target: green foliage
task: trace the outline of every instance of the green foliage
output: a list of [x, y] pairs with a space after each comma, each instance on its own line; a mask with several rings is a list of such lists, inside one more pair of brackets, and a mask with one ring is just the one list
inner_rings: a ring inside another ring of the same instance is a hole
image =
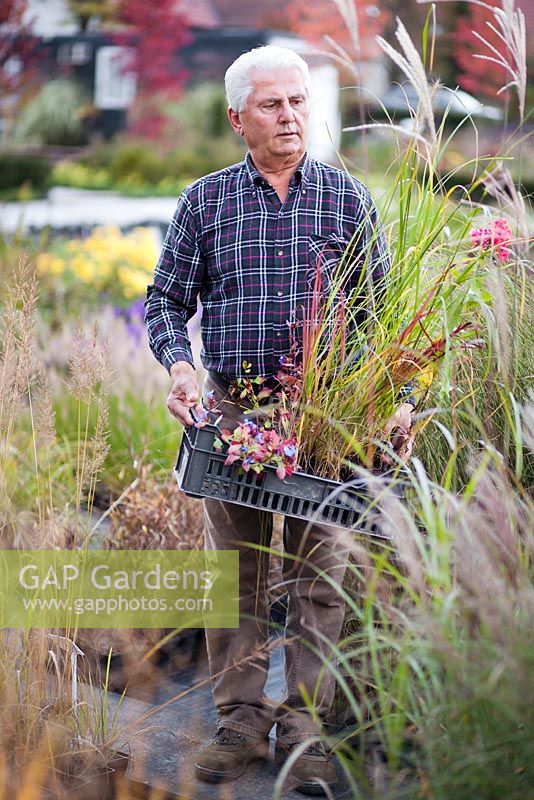
[[109, 168], [101, 166], [97, 168], [92, 167], [84, 163], [69, 161], [62, 161], [54, 166], [49, 181], [51, 185], [56, 185], [97, 190], [115, 190], [126, 196], [142, 197], [161, 196], [177, 196], [190, 181], [190, 178], [182, 179], [167, 175], [159, 179], [157, 183], [149, 183], [145, 175], [141, 174], [142, 165], [132, 171], [126, 171], [115, 183]]
[[534, 376], [534, 291], [528, 275], [512, 267], [488, 273], [490, 297], [500, 296], [504, 303], [493, 310], [481, 306], [477, 332], [483, 347], [474, 352], [469, 359], [457, 359], [432, 389], [425, 406], [430, 422], [423, 427], [417, 441], [416, 451], [432, 479], [452, 489], [459, 490], [466, 485], [473, 468], [473, 451], [489, 445], [500, 453], [525, 489], [534, 490], [534, 457], [518, 434], [517, 405], [527, 402]]
[[63, 160], [54, 165], [50, 178], [50, 184], [64, 186], [97, 190], [108, 190], [112, 188], [112, 181], [108, 170], [104, 168], [92, 168], [79, 162]]
[[51, 177], [52, 184], [75, 186], [79, 188], [116, 189], [131, 196], [160, 195], [178, 195], [189, 182], [241, 160], [244, 154], [242, 145], [231, 129], [227, 120], [224, 92], [217, 86], [207, 83], [193, 88], [178, 102], [165, 101], [161, 108], [167, 120], [164, 132], [156, 145], [151, 141], [119, 136], [112, 142], [95, 145], [91, 152], [75, 163], [63, 162], [56, 166]]
[[204, 82], [193, 87], [176, 103], [166, 104], [165, 111], [168, 118], [169, 136], [175, 129], [189, 136], [194, 132], [200, 133], [204, 137], [212, 139], [234, 138], [227, 116], [227, 104], [223, 88], [218, 83]]
[[51, 170], [51, 166], [48, 160], [44, 158], [13, 153], [2, 152], [0, 155], [0, 191], [17, 187], [24, 185], [39, 190], [44, 189]]
[[[229, 124], [226, 111], [227, 105], [222, 86], [206, 82], [191, 88], [178, 103], [165, 103], [164, 111], [168, 120], [165, 132], [165, 138], [168, 144], [170, 167], [176, 174], [187, 175], [193, 178], [216, 171], [223, 167], [241, 160], [244, 155], [242, 142], [236, 137]], [[179, 141], [180, 147], [175, 147]]]
[[[150, 464], [154, 478], [167, 476], [178, 451], [181, 431], [177, 423], [171, 416], [160, 398], [149, 402], [140, 397], [133, 389], [118, 393], [110, 392], [109, 399], [108, 439], [109, 451], [102, 465], [99, 477], [99, 491], [110, 501], [118, 496], [135, 478], [140, 464]], [[78, 406], [75, 400], [67, 395], [63, 395], [55, 400], [54, 407], [58, 437], [68, 446], [76, 441], [78, 425]], [[89, 409], [86, 430], [89, 437], [94, 437], [98, 420], [97, 409]]]
[[356, 728], [336, 749], [343, 764], [358, 779], [362, 792], [367, 786], [366, 760], [372, 747], [382, 754], [382, 775], [371, 796], [383, 798], [471, 799], [475, 786], [477, 797], [492, 800], [523, 797], [532, 783], [534, 705], [530, 677], [534, 664], [532, 545], [533, 501], [515, 489], [497, 453], [486, 452], [469, 487], [458, 496], [412, 473], [414, 493], [409, 506], [390, 496], [381, 499], [380, 530], [393, 538], [390, 545], [355, 541], [344, 592], [349, 612], [345, 633], [337, 650], [338, 707], [349, 704], [357, 721]]
[[113, 182], [118, 183], [122, 180], [137, 176], [146, 183], [156, 184], [167, 175], [164, 158], [147, 148], [142, 142], [126, 142], [114, 152], [109, 163], [109, 171]]
[[78, 86], [71, 81], [63, 79], [57, 79], [44, 84], [38, 95], [25, 106], [15, 127], [13, 135], [15, 141], [31, 142], [43, 145], [77, 145], [85, 143], [87, 139], [86, 132], [80, 114], [80, 110], [84, 103], [83, 94]]
[[[398, 156], [390, 161], [383, 180], [387, 187], [381, 206], [389, 233], [395, 268], [405, 277], [416, 308], [424, 281], [448, 259], [451, 281], [456, 281], [470, 260], [468, 228], [487, 223], [491, 214], [507, 216], [516, 230], [511, 261], [484, 253], [467, 283], [463, 309], [444, 297], [441, 311], [447, 342], [442, 367], [416, 417], [416, 456], [407, 467], [407, 487], [403, 502], [371, 481], [370, 492], [378, 494], [374, 524], [391, 542], [382, 543], [357, 536], [347, 547], [350, 566], [342, 594], [348, 606], [344, 637], [325, 659], [325, 669], [333, 669], [337, 683], [336, 709], [350, 709], [356, 725], [341, 736], [335, 748], [357, 798], [452, 800], [524, 798], [532, 785], [534, 702], [530, 676], [534, 667], [534, 600], [532, 562], [534, 519], [534, 395], [534, 302], [531, 261], [526, 245], [531, 219], [509, 173], [484, 160], [452, 165], [446, 186], [439, 177], [453, 139], [437, 126], [434, 135], [424, 107], [425, 79], [418, 70], [418, 57], [399, 24], [398, 38], [407, 60], [393, 59], [413, 72], [421, 102], [412, 117], [429, 122], [412, 138], [397, 139]], [[472, 348], [455, 348], [451, 333], [457, 313], [473, 324]], [[379, 322], [389, 330], [409, 308], [390, 293]], [[478, 208], [471, 200], [481, 195], [486, 179], [497, 208], [484, 207], [485, 216], [475, 221]]]

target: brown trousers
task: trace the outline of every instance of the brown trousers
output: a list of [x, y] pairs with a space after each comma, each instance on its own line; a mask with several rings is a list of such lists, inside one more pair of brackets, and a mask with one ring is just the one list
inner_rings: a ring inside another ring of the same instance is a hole
[[[345, 605], [337, 587], [342, 584], [346, 566], [346, 530], [332, 526], [315, 524], [286, 516], [284, 527], [283, 583], [290, 597], [285, 631], [286, 697], [276, 706], [263, 694], [269, 666], [267, 649], [269, 617], [267, 582], [269, 553], [262, 552], [255, 545], [269, 547], [272, 533], [272, 513], [207, 498], [204, 502], [205, 549], [237, 549], [239, 553], [240, 625], [238, 629], [206, 629], [206, 635], [212, 690], [219, 725], [253, 736], [267, 736], [273, 724], [277, 723], [277, 735], [280, 740], [289, 743], [301, 741], [319, 732], [323, 720], [333, 703], [335, 679], [329, 668], [336, 664], [332, 646], [337, 646], [344, 617]], [[203, 385], [204, 403], [208, 391], [213, 391], [217, 406], [224, 415], [219, 426], [233, 430], [242, 413], [237, 405], [227, 400], [227, 383], [208, 372]], [[305, 696], [311, 697], [313, 713], [308, 712]], [[242, 661], [259, 648], [260, 652], [250, 660]], [[325, 573], [334, 584], [319, 576], [319, 572]]]

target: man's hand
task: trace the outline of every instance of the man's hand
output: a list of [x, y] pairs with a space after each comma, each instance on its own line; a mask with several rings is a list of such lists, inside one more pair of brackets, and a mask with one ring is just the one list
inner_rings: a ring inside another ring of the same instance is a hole
[[192, 426], [195, 422], [188, 411], [194, 407], [201, 420], [205, 414], [205, 410], [199, 402], [199, 395], [198, 384], [195, 369], [187, 362], [181, 361], [173, 364], [170, 370], [170, 373], [172, 382], [171, 389], [166, 402], [167, 407], [171, 414], [186, 426]]
[[[412, 425], [412, 415], [414, 408], [411, 403], [402, 403], [394, 414], [387, 422], [384, 428], [383, 436], [402, 461], [405, 462], [410, 458], [413, 449], [414, 437], [411, 433]], [[382, 462], [389, 465], [393, 465], [393, 460], [385, 453], [381, 453]]]

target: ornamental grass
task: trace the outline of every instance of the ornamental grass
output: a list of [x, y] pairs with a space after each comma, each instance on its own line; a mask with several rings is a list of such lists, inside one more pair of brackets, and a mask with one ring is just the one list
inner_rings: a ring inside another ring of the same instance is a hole
[[417, 399], [416, 433], [430, 423], [425, 404], [435, 385], [454, 370], [471, 368], [475, 352], [489, 348], [484, 330], [494, 315], [490, 285], [493, 274], [504, 282], [517, 271], [519, 259], [514, 247], [516, 241], [508, 221], [500, 216], [486, 222], [485, 228], [476, 228], [477, 211], [469, 201], [469, 192], [462, 189], [461, 203], [457, 196], [459, 186], [442, 193], [431, 170], [421, 180], [417, 171], [418, 154], [408, 147], [403, 154], [390, 202], [396, 202], [396, 220], [386, 224], [392, 263], [385, 280], [372, 282], [372, 257], [377, 233], [365, 225], [357, 232], [338, 264], [318, 257], [309, 305], [296, 310], [295, 319], [287, 321], [293, 335], [292, 351], [280, 360], [276, 390], [269, 389], [264, 378], [237, 381], [232, 393], [238, 401], [244, 399], [254, 407], [247, 420], [232, 433], [224, 431], [223, 440], [228, 446], [226, 463], [240, 462], [243, 468], [260, 472], [264, 463], [275, 465], [281, 478], [298, 470], [337, 480], [348, 479], [356, 465], [381, 470], [384, 464], [401, 463], [394, 440], [386, 436], [387, 424], [401, 401], [402, 389], [408, 386]]
[[[385, 281], [373, 280], [374, 252], [378, 234], [370, 215], [354, 235], [339, 262], [326, 252], [318, 256], [310, 301], [287, 322], [300, 341], [282, 360], [276, 391], [265, 389], [265, 378], [238, 382], [234, 395], [255, 405], [244, 413], [255, 418], [222, 438], [229, 447], [227, 462], [260, 472], [264, 463], [275, 465], [281, 478], [296, 470], [338, 480], [348, 480], [360, 465], [375, 471], [402, 465], [405, 455], [388, 423], [400, 403], [403, 387], [410, 386], [417, 401], [413, 432], [434, 472], [451, 481], [450, 450], [461, 451], [460, 433], [480, 434], [483, 442], [499, 439], [513, 455], [518, 477], [532, 460], [514, 448], [514, 420], [534, 370], [529, 344], [532, 340], [532, 268], [527, 258], [529, 224], [525, 200], [506, 167], [507, 152], [456, 165], [444, 176], [440, 170], [459, 133], [468, 125], [478, 137], [474, 120], [469, 114], [451, 130], [446, 110], [439, 123], [435, 118], [431, 101], [440, 84], [428, 81], [434, 50], [431, 28], [436, 12], [432, 7], [423, 31], [423, 57], [419, 53], [401, 21], [397, 19], [398, 50], [379, 38], [382, 48], [418, 91], [419, 105], [409, 109], [411, 127], [370, 123], [344, 129], [348, 132], [388, 131], [395, 143], [395, 156], [384, 177], [389, 189], [377, 200], [392, 262]], [[508, 4], [495, 9], [496, 25], [510, 46], [510, 85], [517, 89], [521, 119], [524, 107], [524, 70], [518, 67], [524, 33], [524, 16]], [[468, 168], [473, 176], [468, 186], [454, 180]], [[489, 366], [496, 358], [505, 373], [500, 381]], [[346, 22], [351, 18], [344, 0], [335, 1]], [[336, 48], [338, 60], [350, 67], [349, 55]], [[475, 200], [482, 194], [492, 205]], [[484, 402], [488, 415], [479, 413]]]

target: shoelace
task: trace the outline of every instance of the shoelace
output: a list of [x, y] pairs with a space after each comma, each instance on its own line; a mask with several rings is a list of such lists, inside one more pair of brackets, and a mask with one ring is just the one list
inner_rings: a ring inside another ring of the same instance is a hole
[[[308, 745], [302, 753], [304, 755], [317, 756], [325, 758], [327, 757], [323, 742], [319, 741], [314, 741]], [[292, 743], [291, 748], [296, 746], [301, 743]]]
[[218, 730], [214, 737], [214, 741], [222, 745], [239, 746], [243, 741], [243, 736], [239, 733], [227, 728], [223, 728]]
[[313, 742], [305, 749], [304, 753], [309, 755], [316, 756], [326, 757], [326, 753], [323, 742]]

